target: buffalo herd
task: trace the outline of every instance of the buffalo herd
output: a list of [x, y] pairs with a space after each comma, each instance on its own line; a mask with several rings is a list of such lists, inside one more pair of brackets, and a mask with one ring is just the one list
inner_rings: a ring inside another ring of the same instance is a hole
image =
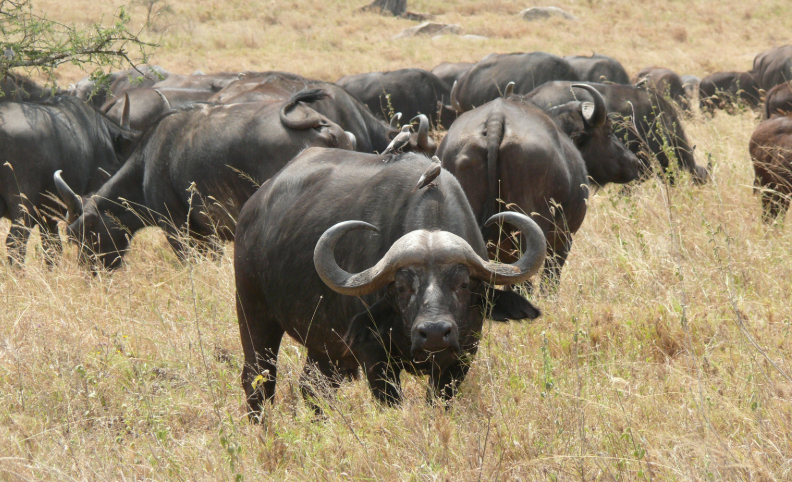
[[244, 358], [242, 381], [253, 420], [274, 396], [279, 349], [284, 333], [308, 348], [301, 386], [304, 396], [318, 412], [316, 397], [327, 396], [345, 378], [356, 378], [361, 367], [374, 397], [387, 405], [401, 402], [400, 372], [428, 375], [428, 400], [448, 401], [454, 396], [477, 349], [484, 320], [505, 321], [537, 318], [541, 312], [513, 287], [543, 272], [538, 286], [528, 285], [528, 292], [545, 293], [557, 287], [575, 234], [584, 221], [590, 196], [605, 185], [641, 182], [653, 176], [673, 186], [686, 176], [698, 185], [709, 182], [712, 168], [699, 162], [682, 125], [696, 105], [704, 115], [752, 109], [762, 119], [748, 145], [766, 223], [785, 216], [792, 192], [792, 45], [757, 54], [750, 72], [717, 72], [701, 79], [652, 65], [631, 78], [617, 59], [598, 54], [561, 57], [543, 52], [490, 54], [478, 62], [442, 63], [430, 71], [415, 68], [344, 76], [333, 84], [282, 71], [175, 74], [155, 66], [140, 66], [100, 78], [86, 78], [66, 90], [44, 88], [20, 75], [4, 76], [0, 101], [0, 215], [12, 221], [6, 242], [9, 264], [22, 270], [30, 230], [39, 225], [47, 264], [56, 264], [62, 249], [57, 224], [66, 220], [66, 236], [77, 245], [79, 262], [90, 269], [120, 269], [134, 233], [147, 226], [160, 226], [177, 255], [186, 262], [190, 246], [215, 257], [221, 241], [233, 241], [237, 313]]

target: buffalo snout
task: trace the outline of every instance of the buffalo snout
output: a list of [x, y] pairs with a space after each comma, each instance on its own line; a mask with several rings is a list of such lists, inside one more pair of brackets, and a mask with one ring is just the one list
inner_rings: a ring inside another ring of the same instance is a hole
[[424, 352], [434, 353], [450, 349], [457, 353], [461, 351], [459, 344], [458, 333], [458, 329], [455, 323], [445, 320], [429, 320], [416, 323], [412, 330], [412, 342], [411, 353], [414, 357], [417, 353]]

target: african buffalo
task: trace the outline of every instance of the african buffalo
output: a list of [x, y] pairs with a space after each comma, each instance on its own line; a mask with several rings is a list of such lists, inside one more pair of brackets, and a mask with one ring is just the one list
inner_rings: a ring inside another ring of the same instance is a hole
[[688, 74], [686, 75], [682, 75], [680, 78], [685, 96], [691, 105], [695, 101], [695, 97], [698, 92], [699, 86], [701, 79], [693, 75]]
[[759, 87], [751, 74], [747, 72], [718, 72], [702, 78], [699, 84], [700, 107], [703, 111], [712, 113], [715, 109], [727, 109], [737, 102], [742, 102], [749, 107], [754, 108], [758, 107], [761, 101], [761, 95]]
[[36, 102], [46, 100], [56, 95], [64, 95], [69, 92], [55, 88], [55, 89], [42, 86], [25, 76], [7, 72], [0, 77], [0, 102], [6, 102], [10, 101], [19, 102]]
[[151, 87], [169, 78], [174, 75], [159, 66], [150, 66], [143, 65], [128, 70], [114, 80], [110, 87], [110, 91], [116, 98], [125, 92], [134, 89]]
[[259, 186], [307, 146], [352, 148], [351, 140], [343, 130], [307, 105], [325, 97], [327, 93], [315, 90], [298, 93], [288, 101], [224, 105], [192, 104], [171, 111], [149, 130], [127, 163], [90, 199], [81, 199], [64, 183], [58, 183], [58, 190], [70, 212], [80, 217], [68, 227], [69, 236], [88, 249], [81, 253], [81, 261], [100, 261], [108, 270], [119, 267], [133, 234], [147, 225], [157, 225], [164, 229], [175, 252], [182, 256], [185, 248], [181, 231], [184, 227], [199, 247], [211, 247], [210, 236], [215, 235], [224, 240], [233, 239], [235, 220], [241, 207]]
[[751, 73], [761, 89], [767, 91], [779, 84], [786, 82], [792, 81], [792, 45], [786, 45], [762, 52], [755, 57]]
[[681, 77], [670, 69], [651, 66], [643, 69], [632, 79], [632, 83], [637, 86], [645, 86], [645, 88], [673, 101], [682, 109], [689, 109], [690, 103], [685, 93]]
[[61, 96], [39, 103], [0, 102], [0, 149], [4, 166], [0, 166], [0, 216], [11, 220], [12, 224], [7, 240], [9, 263], [24, 262], [26, 244], [31, 230], [37, 224], [40, 228], [47, 262], [51, 263], [59, 255], [61, 248], [57, 225], [62, 212], [61, 205], [46, 195], [57, 191], [52, 175], [59, 170], [66, 171], [65, 177], [77, 193], [84, 194], [95, 191], [107, 180], [105, 173], [116, 173], [132, 152], [140, 137], [138, 133], [129, 130], [126, 115], [121, 128], [90, 106], [71, 96]]
[[234, 81], [244, 77], [246, 73], [238, 73], [220, 72], [220, 73], [201, 75], [170, 75], [165, 79], [145, 87], [164, 88], [171, 88], [201, 90], [216, 92], [220, 91]]
[[[357, 140], [356, 150], [360, 152], [383, 152], [399, 130], [375, 117], [367, 107], [338, 85], [321, 81], [308, 79], [298, 75], [284, 72], [271, 71], [247, 75], [238, 81], [230, 84], [209, 100], [226, 103], [247, 102], [289, 96], [303, 89], [321, 89], [329, 93], [328, 97], [313, 103], [312, 108], [354, 135]], [[428, 135], [429, 123], [427, 118], [425, 122], [419, 122], [418, 128], [411, 141], [409, 150], [433, 154], [436, 149], [435, 143]], [[392, 119], [392, 123], [396, 123], [399, 119]]]
[[451, 86], [472, 68], [476, 64], [469, 62], [461, 62], [455, 63], [443, 62], [432, 69], [431, 73], [435, 75], [448, 85]]
[[610, 57], [593, 53], [591, 57], [581, 56], [566, 56], [564, 58], [571, 66], [581, 81], [604, 83], [609, 82], [627, 85], [631, 83], [628, 74], [620, 62]]
[[[572, 87], [588, 92], [593, 102], [572, 101], [546, 109], [545, 114], [551, 117], [560, 130], [572, 139], [581, 154], [586, 165], [589, 180], [594, 187], [603, 187], [610, 183], [625, 184], [639, 179], [644, 176], [645, 167], [633, 152], [626, 148], [623, 142], [619, 140], [613, 132], [613, 125], [608, 115], [608, 111], [603, 97], [595, 88], [587, 84], [573, 84]], [[523, 97], [515, 95], [509, 99], [520, 102], [530, 102]]]
[[287, 99], [292, 95], [295, 88], [293, 85], [285, 85], [276, 78], [274, 81], [269, 79], [262, 81], [236, 80], [223, 89], [214, 94], [207, 100], [213, 103], [230, 104], [256, 102]]
[[89, 77], [82, 78], [76, 85], [70, 87], [68, 94], [90, 103], [98, 109], [108, 101], [114, 98], [122, 98], [124, 93], [131, 90], [150, 87], [171, 75], [169, 72], [158, 66], [141, 65], [127, 70], [109, 73], [105, 84], [97, 89], [95, 81]]
[[487, 261], [486, 247], [465, 195], [456, 179], [444, 170], [429, 188], [411, 191], [424, 172], [434, 164], [428, 158], [410, 152], [391, 159], [376, 155], [311, 148], [302, 153], [250, 198], [240, 213], [235, 246], [235, 271], [239, 328], [245, 358], [242, 381], [253, 417], [260, 412], [262, 404], [275, 396], [278, 352], [284, 332], [307, 347], [307, 359], [300, 386], [306, 397], [317, 395], [308, 380], [317, 372], [334, 389], [343, 377], [356, 377], [361, 365], [375, 399], [388, 404], [398, 404], [402, 397], [399, 381], [401, 371], [429, 375], [428, 398], [451, 399], [465, 377], [482, 334], [484, 314], [496, 321], [536, 318], [540, 312], [517, 293], [497, 290], [493, 285], [509, 285], [526, 281], [543, 266], [545, 240], [535, 223], [520, 213], [501, 213], [490, 222], [507, 222], [521, 231], [526, 240], [524, 255], [511, 266]]
[[456, 114], [450, 105], [450, 86], [429, 71], [411, 68], [387, 72], [376, 72], [344, 76], [335, 82], [368, 107], [375, 116], [388, 121], [396, 112], [400, 112], [409, 119], [424, 113], [433, 125], [439, 124], [447, 129], [456, 118]]
[[75, 84], [69, 86], [68, 95], [73, 96], [85, 102], [89, 103], [97, 109], [101, 109], [101, 106], [114, 96], [110, 92], [110, 85], [118, 78], [127, 71], [122, 72], [115, 72], [110, 74], [106, 84], [98, 88], [96, 86], [96, 82], [89, 76], [83, 78]]
[[451, 100], [453, 106], [459, 113], [467, 111], [502, 96], [507, 85], [511, 82], [515, 83], [513, 90], [514, 94], [526, 94], [545, 82], [556, 80], [567, 80], [574, 81], [579, 79], [569, 62], [557, 56], [541, 52], [531, 53], [490, 54], [479, 62], [459, 80], [452, 89]]
[[777, 116], [761, 122], [752, 135], [749, 146], [749, 150], [753, 163], [755, 174], [755, 188], [760, 191], [763, 210], [763, 220], [769, 224], [777, 218], [783, 218], [789, 206], [792, 193], [792, 116]]
[[775, 116], [780, 115], [784, 116], [792, 114], [792, 81], [779, 84], [771, 89], [766, 93], [765, 106], [765, 114], [767, 120]]
[[[136, 130], [145, 131], [163, 114], [172, 108], [176, 108], [189, 103], [206, 101], [215, 93], [205, 90], [169, 88], [140, 88], [127, 91], [130, 102], [130, 127]], [[123, 97], [117, 97], [104, 104], [100, 110], [105, 113], [111, 120], [119, 121], [123, 111], [124, 101]]]
[[[467, 196], [475, 216], [484, 230], [484, 221], [500, 210], [499, 199], [523, 212], [532, 214], [547, 239], [548, 263], [545, 267], [545, 279], [556, 283], [571, 246], [571, 236], [581, 225], [585, 215], [589, 188], [585, 163], [574, 141], [558, 127], [552, 118], [530, 102], [521, 102], [516, 96], [495, 100], [461, 115], [453, 125], [439, 147], [437, 154], [444, 168], [456, 176]], [[588, 122], [601, 123], [604, 112], [595, 108], [595, 117], [587, 106]], [[498, 233], [490, 229], [485, 234], [486, 240], [498, 241]], [[501, 246], [507, 253], [509, 247]]]
[[[630, 123], [617, 123], [614, 129], [617, 136], [625, 141], [628, 148], [638, 156], [648, 169], [652, 164], [652, 157], [656, 158], [662, 169], [668, 170], [670, 164], [669, 153], [676, 157], [680, 168], [691, 173], [695, 182], [702, 183], [708, 181], [709, 173], [707, 169], [696, 164], [692, 149], [685, 134], [675, 108], [663, 97], [639, 88], [619, 85], [589, 83], [601, 93], [605, 100], [607, 109], [612, 116], [624, 119], [630, 118]], [[576, 100], [592, 101], [593, 99], [588, 92], [573, 91], [571, 82], [553, 82], [542, 85], [526, 97], [544, 110]], [[637, 126], [637, 130], [633, 123], [633, 118]]]

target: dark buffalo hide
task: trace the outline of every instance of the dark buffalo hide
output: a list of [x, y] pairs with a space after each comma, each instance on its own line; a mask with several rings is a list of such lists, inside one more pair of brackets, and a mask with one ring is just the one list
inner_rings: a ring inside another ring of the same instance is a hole
[[303, 152], [258, 191], [240, 212], [235, 247], [235, 271], [239, 328], [245, 359], [241, 378], [252, 414], [258, 414], [264, 401], [274, 399], [279, 347], [284, 333], [307, 347], [307, 361], [299, 385], [309, 401], [338, 386], [343, 377], [356, 377], [361, 366], [375, 398], [390, 405], [402, 399], [400, 380], [401, 371], [429, 375], [428, 397], [451, 398], [466, 375], [481, 336], [486, 305], [493, 306], [486, 314], [497, 321], [538, 317], [539, 311], [517, 293], [497, 290], [491, 284], [508, 285], [523, 281], [540, 269], [544, 256], [544, 241], [540, 229], [525, 216], [510, 212], [503, 220], [515, 226], [526, 236], [525, 255], [512, 266], [490, 263], [480, 231], [458, 181], [446, 171], [441, 171], [433, 184], [423, 189], [413, 190], [421, 176], [434, 165], [428, 157], [410, 153], [395, 157], [313, 148]]
[[303, 149], [312, 146], [351, 148], [351, 141], [342, 129], [308, 106], [327, 95], [324, 91], [305, 91], [286, 101], [223, 105], [193, 104], [171, 111], [149, 130], [127, 163], [92, 198], [80, 200], [65, 186], [59, 190], [67, 205], [77, 207], [79, 218], [67, 228], [70, 236], [83, 246], [82, 261], [98, 260], [108, 269], [117, 268], [129, 246], [130, 236], [147, 225], [158, 225], [167, 232], [169, 241], [178, 254], [185, 252], [185, 233], [202, 247], [209, 247], [214, 234], [221, 239], [233, 239], [236, 218], [241, 207], [257, 188]]
[[[609, 113], [618, 120], [614, 126], [615, 133], [638, 158], [650, 169], [655, 158], [662, 169], [667, 170], [671, 164], [670, 154], [674, 157], [679, 169], [690, 172], [697, 183], [707, 182], [709, 175], [707, 168], [696, 164], [693, 148], [688, 141], [676, 109], [663, 97], [643, 89], [620, 85], [591, 83], [603, 95]], [[551, 82], [540, 87], [526, 97], [540, 107], [546, 109], [576, 100], [593, 101], [588, 92], [573, 91], [571, 82]], [[670, 152], [666, 150], [665, 146], [671, 147]], [[637, 129], [633, 123], [634, 118]]]
[[571, 65], [580, 80], [584, 81], [602, 83], [612, 82], [612, 83], [628, 85], [631, 83], [629, 76], [620, 62], [613, 58], [606, 56], [593, 53], [591, 57], [581, 56], [567, 56], [563, 58]]
[[749, 146], [749, 150], [753, 163], [755, 174], [755, 186], [760, 193], [764, 220], [769, 223], [779, 218], [783, 219], [789, 206], [792, 189], [792, 116], [777, 116], [760, 123], [752, 135]]
[[396, 112], [400, 112], [408, 119], [424, 113], [433, 125], [448, 128], [457, 116], [450, 105], [450, 86], [430, 72], [419, 69], [403, 69], [389, 72], [376, 72], [345, 76], [335, 82], [368, 107], [376, 117], [389, 121]]
[[23, 262], [25, 255], [25, 246], [31, 229], [38, 224], [42, 232], [47, 260], [51, 262], [58, 257], [61, 247], [56, 224], [63, 214], [62, 206], [52, 196], [57, 191], [53, 176], [59, 170], [64, 171], [64, 177], [78, 194], [86, 194], [97, 190], [107, 178], [105, 173], [115, 173], [130, 155], [139, 138], [139, 134], [120, 127], [98, 112], [94, 108], [71, 96], [61, 96], [39, 103], [0, 102], [0, 147], [5, 165], [0, 166], [0, 216], [10, 219], [13, 223], [7, 239], [9, 260]]
[[541, 52], [531, 53], [491, 54], [480, 61], [458, 81], [456, 88], [452, 92], [452, 103], [459, 112], [467, 111], [502, 96], [510, 82], [515, 82], [513, 90], [514, 94], [526, 94], [546, 82], [557, 80], [580, 80], [570, 64], [565, 60], [557, 56]]
[[777, 85], [792, 81], [792, 45], [787, 45], [763, 51], [755, 57], [751, 73], [761, 89], [768, 91]]

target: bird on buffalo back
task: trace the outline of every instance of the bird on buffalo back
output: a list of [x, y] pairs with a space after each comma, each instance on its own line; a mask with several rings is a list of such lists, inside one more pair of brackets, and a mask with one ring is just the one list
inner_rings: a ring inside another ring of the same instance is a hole
[[433, 181], [439, 176], [442, 170], [442, 166], [441, 161], [437, 156], [432, 156], [432, 163], [422, 175], [411, 192], [412, 194], [417, 190], [422, 189], [428, 186], [434, 185]]
[[382, 154], [385, 155], [390, 155], [401, 152], [401, 151], [405, 146], [409, 145], [411, 136], [411, 124], [406, 125], [402, 126], [400, 133], [396, 135], [388, 146]]

